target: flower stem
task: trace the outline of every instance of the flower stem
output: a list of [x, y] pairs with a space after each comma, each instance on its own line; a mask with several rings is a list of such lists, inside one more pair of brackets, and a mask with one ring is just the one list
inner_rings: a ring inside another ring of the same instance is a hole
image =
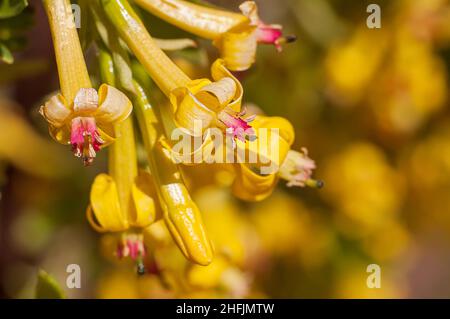
[[163, 0], [133, 0], [140, 6], [163, 20], [180, 28], [201, 37], [214, 40], [230, 29], [238, 25], [248, 22], [248, 18], [241, 14], [200, 5], [181, 0], [173, 0], [169, 1]]
[[213, 250], [205, 229], [199, 209], [191, 198], [182, 178], [178, 165], [173, 162], [161, 143], [164, 137], [159, 115], [152, 107], [146, 94], [146, 90], [141, 86], [139, 82], [135, 80], [135, 89], [136, 93], [135, 108], [148, 156], [151, 173], [155, 180], [161, 205], [163, 209], [164, 219], [167, 226], [179, 248], [187, 258], [201, 265], [207, 265], [212, 262], [213, 254]]
[[[114, 132], [117, 137], [115, 141], [109, 148], [109, 175], [115, 180], [118, 192], [120, 205], [123, 212], [129, 212], [130, 206], [131, 192], [133, 184], [138, 176], [137, 158], [134, 131], [133, 120], [130, 115], [124, 122], [114, 125]], [[104, 50], [100, 50], [99, 59], [100, 70], [102, 81], [109, 85], [114, 86], [116, 81], [114, 71], [114, 67], [112, 58], [110, 54]], [[128, 213], [125, 215], [130, 216]]]
[[189, 77], [181, 71], [159, 47], [150, 35], [142, 22], [128, 2], [127, 0], [101, 0], [104, 9], [111, 22], [115, 25], [117, 30], [121, 37], [127, 44], [145, 68], [155, 82], [163, 92], [167, 95], [176, 88], [186, 85], [191, 81]]
[[78, 36], [71, 7], [69, 0], [43, 0], [43, 4], [48, 17], [50, 27], [52, 35], [59, 76], [60, 82], [61, 92], [69, 104], [72, 103], [76, 95], [81, 88], [91, 88], [91, 83]]

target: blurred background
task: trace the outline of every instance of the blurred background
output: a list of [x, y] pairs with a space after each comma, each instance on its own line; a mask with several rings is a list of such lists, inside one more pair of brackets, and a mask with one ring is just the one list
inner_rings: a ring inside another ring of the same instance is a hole
[[[68, 149], [53, 142], [47, 132], [46, 124], [38, 115], [38, 108], [46, 96], [58, 89], [58, 80], [47, 22], [39, 1], [31, 0], [31, 10], [26, 12], [29, 24], [16, 39], [23, 47], [14, 65], [0, 64], [0, 298], [33, 298], [37, 269], [44, 269], [55, 277], [69, 297], [84, 298], [268, 297], [283, 298], [450, 298], [450, 121], [448, 76], [450, 69], [450, 0], [417, 0], [375, 1], [381, 8], [382, 29], [368, 29], [366, 25], [368, 1], [320, 0], [257, 0], [262, 19], [266, 22], [283, 24], [286, 34], [297, 34], [297, 42], [286, 46], [281, 54], [269, 46], [259, 46], [256, 66], [240, 76], [245, 89], [245, 99], [250, 109], [288, 118], [296, 128], [295, 150], [306, 146], [318, 167], [314, 177], [324, 180], [326, 186], [320, 190], [285, 187], [282, 182], [272, 196], [261, 203], [249, 204], [233, 198], [227, 185], [227, 176], [219, 171], [212, 174], [204, 167], [186, 170], [186, 177], [219, 254], [212, 266], [207, 269], [187, 264], [171, 243], [165, 243], [162, 235], [155, 258], [163, 272], [139, 277], [126, 265], [114, 260], [108, 252], [108, 237], [102, 238], [91, 229], [85, 219], [91, 184], [96, 174], [107, 171], [107, 152], [103, 151], [93, 167], [84, 168]], [[172, 58], [190, 74], [208, 75], [208, 67], [217, 56], [217, 51], [206, 41], [199, 40], [200, 49], [173, 53]], [[152, 34], [161, 38], [184, 37], [188, 35], [142, 12]], [[82, 289], [65, 289], [67, 264], [79, 264], [82, 272]], [[367, 268], [371, 263], [381, 266], [381, 289], [371, 289], [366, 286]], [[210, 1], [210, 3], [237, 11], [240, 1]]]

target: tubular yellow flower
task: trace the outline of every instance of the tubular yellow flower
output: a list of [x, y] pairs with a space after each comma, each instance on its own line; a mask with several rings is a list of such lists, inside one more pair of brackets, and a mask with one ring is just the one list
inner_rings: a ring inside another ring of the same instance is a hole
[[201, 265], [207, 265], [211, 263], [213, 258], [213, 250], [204, 225], [201, 214], [197, 206], [190, 196], [181, 176], [178, 166], [174, 163], [164, 147], [165, 144], [164, 139], [163, 130], [159, 122], [158, 116], [150, 103], [145, 90], [138, 81], [135, 81], [136, 98], [135, 102], [137, 114], [141, 130], [148, 155], [150, 168], [154, 176], [160, 201], [162, 207], [164, 220], [174, 240], [186, 258]]
[[132, 110], [132, 105], [128, 98], [118, 90], [111, 86], [105, 84], [100, 87], [98, 92], [92, 88], [81, 88], [75, 96], [73, 103], [68, 103], [64, 96], [60, 94], [54, 96], [47, 101], [40, 109], [40, 114], [48, 121], [50, 135], [57, 141], [63, 144], [70, 144], [75, 156], [82, 158], [85, 165], [91, 164], [96, 156], [102, 145], [107, 145], [113, 141], [114, 137], [112, 128], [113, 124], [121, 122], [128, 117]]
[[195, 134], [194, 128], [196, 121], [202, 124], [202, 132], [211, 127], [219, 127], [239, 140], [244, 141], [246, 137], [252, 137], [254, 132], [248, 120], [242, 119], [246, 112], [241, 112], [241, 106], [243, 93], [243, 89], [239, 81], [225, 68], [223, 60], [219, 59], [212, 65], [211, 70], [212, 77], [215, 82], [205, 79], [191, 81], [187, 86], [178, 88], [172, 91], [170, 98], [173, 109], [175, 114], [174, 118], [177, 125], [186, 129], [192, 134]]
[[[133, 122], [131, 117], [119, 124], [116, 124], [113, 129], [118, 137], [115, 142], [109, 149], [109, 174], [101, 174], [96, 177], [91, 189], [90, 200], [90, 205], [87, 210], [87, 218], [92, 227], [99, 232], [122, 232], [117, 247], [116, 256], [120, 258], [129, 257], [138, 262], [138, 273], [145, 271], [142, 260], [146, 254], [146, 250], [143, 241], [142, 229], [153, 223], [159, 213], [157, 197], [150, 174], [145, 172], [138, 172], [136, 149]], [[114, 66], [109, 55], [101, 50], [100, 57], [101, 76], [109, 84], [115, 84]]]
[[80, 89], [91, 87], [91, 83], [84, 59], [83, 54], [74, 22], [74, 18], [69, 0], [43, 0], [44, 7], [46, 11], [52, 35], [56, 59], [60, 81], [61, 91], [66, 100], [73, 102]]
[[273, 191], [280, 177], [288, 181], [288, 186], [299, 186], [322, 187], [322, 182], [313, 180], [311, 176], [315, 166], [315, 162], [308, 158], [306, 149], [303, 149], [303, 154], [292, 150], [291, 149], [295, 136], [294, 129], [289, 121], [281, 117], [275, 117], [257, 116], [253, 122], [252, 122], [258, 138], [245, 144], [239, 141], [237, 143], [237, 153], [246, 155], [249, 159], [253, 158], [257, 162], [244, 163], [235, 165], [236, 177], [232, 187], [233, 193], [236, 197], [249, 201], [260, 201], [268, 197]]
[[226, 68], [223, 60], [216, 61], [212, 67], [212, 77], [215, 82], [206, 79], [192, 80], [186, 75], [167, 57], [147, 31], [139, 18], [126, 0], [102, 0], [105, 11], [110, 19], [116, 26], [119, 33], [158, 86], [171, 101], [175, 115], [175, 119], [178, 125], [187, 129], [193, 135], [194, 121], [201, 121], [203, 130], [213, 126], [219, 126], [225, 130], [229, 130], [237, 137], [244, 137], [253, 133], [246, 121], [241, 118], [241, 103], [243, 91], [240, 83]]
[[227, 68], [234, 71], [240, 71], [248, 69], [254, 62], [257, 47], [257, 43], [274, 44], [280, 52], [282, 43], [295, 41], [294, 36], [282, 37], [282, 27], [278, 25], [268, 25], [261, 21], [258, 15], [256, 3], [252, 1], [246, 1], [240, 5], [241, 14], [230, 12], [229, 11], [206, 7], [181, 0], [133, 0], [138, 4], [153, 14], [166, 21], [184, 30], [201, 37], [213, 40], [215, 45], [220, 50], [222, 58], [225, 60]]
[[[142, 229], [154, 222], [158, 213], [158, 204], [154, 199], [156, 195], [151, 177], [148, 173], [142, 172], [138, 175], [133, 126], [132, 119], [130, 118], [115, 127], [119, 136], [115, 142], [110, 148], [110, 154], [109, 175], [101, 174], [96, 177], [91, 189], [90, 200], [90, 205], [87, 210], [88, 221], [95, 230], [102, 233], [109, 232], [125, 232], [135, 228]], [[128, 234], [123, 234], [122, 239], [117, 248], [117, 256], [120, 258], [129, 256], [134, 260], [145, 255], [142, 234], [132, 232]]]
[[103, 84], [97, 93], [92, 87], [75, 26], [71, 7], [69, 0], [43, 0], [44, 6], [46, 10], [52, 34], [60, 79], [61, 93], [53, 97], [41, 108], [40, 112], [49, 124], [49, 130], [52, 137], [62, 144], [71, 144], [75, 156], [82, 158], [85, 165], [91, 164], [101, 146], [112, 141], [112, 125], [120, 122], [127, 118], [131, 112], [132, 106], [127, 97], [115, 88]]

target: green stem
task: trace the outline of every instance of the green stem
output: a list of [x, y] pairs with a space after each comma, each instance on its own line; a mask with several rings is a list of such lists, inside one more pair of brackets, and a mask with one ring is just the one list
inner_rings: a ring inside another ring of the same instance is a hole
[[[137, 157], [134, 132], [133, 121], [131, 115], [123, 122], [114, 126], [114, 132], [117, 137], [113, 144], [109, 147], [109, 173], [116, 183], [120, 203], [121, 207], [124, 212], [129, 212], [130, 207], [131, 193], [132, 187], [138, 175]], [[116, 81], [114, 73], [114, 67], [111, 55], [104, 50], [100, 50], [99, 59], [101, 77], [103, 82], [114, 87]]]
[[185, 86], [191, 81], [189, 77], [182, 72], [158, 46], [148, 32], [144, 25], [127, 0], [101, 0], [105, 12], [109, 19], [114, 25], [118, 33], [138, 59], [155, 82], [164, 93], [168, 96], [173, 89], [180, 87]]

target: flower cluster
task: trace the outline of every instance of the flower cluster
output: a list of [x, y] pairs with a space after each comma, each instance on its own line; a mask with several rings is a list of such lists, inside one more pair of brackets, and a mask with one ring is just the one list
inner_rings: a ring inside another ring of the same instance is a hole
[[[203, 6], [180, 0], [135, 0], [136, 4], [158, 17], [192, 34], [212, 40], [222, 56], [211, 65], [211, 78], [193, 79], [178, 67], [163, 50], [176, 50], [192, 43], [188, 40], [157, 40], [151, 36], [144, 23], [127, 0], [97, 0], [80, 2], [90, 13], [95, 29], [88, 44], [96, 48], [100, 77], [104, 84], [97, 90], [92, 87], [78, 34], [74, 26], [69, 0], [43, 0], [52, 32], [61, 88], [61, 93], [49, 99], [41, 108], [41, 114], [48, 123], [51, 136], [61, 144], [70, 144], [74, 155], [81, 158], [85, 165], [91, 165], [99, 151], [109, 145], [109, 173], [98, 175], [92, 185], [87, 217], [93, 228], [99, 232], [114, 234], [115, 248], [113, 252], [117, 258], [134, 260], [139, 274], [158, 273], [159, 265], [155, 263], [155, 245], [144, 238], [149, 233], [156, 239], [159, 230], [170, 235], [184, 256], [196, 264], [205, 266], [211, 264], [216, 246], [210, 239], [198, 207], [193, 200], [183, 179], [183, 169], [189, 169], [191, 163], [178, 162], [173, 158], [177, 151], [169, 136], [172, 128], [180, 130], [187, 136], [201, 139], [201, 143], [195, 146], [192, 155], [203, 153], [214, 144], [213, 134], [232, 141], [232, 148], [223, 151], [237, 157], [247, 153], [254, 161], [225, 162], [219, 169], [229, 170], [233, 175], [232, 192], [238, 198], [249, 201], [261, 201], [271, 194], [280, 178], [286, 180], [288, 186], [322, 187], [322, 183], [311, 178], [316, 165], [304, 147], [300, 153], [291, 149], [295, 135], [293, 126], [284, 118], [248, 114], [242, 104], [244, 90], [236, 72], [246, 70], [255, 62], [257, 43], [273, 44], [279, 51], [283, 43], [292, 42], [295, 38], [291, 36], [282, 37], [282, 26], [265, 24], [258, 16], [256, 4], [249, 0], [240, 5], [241, 14]], [[232, 264], [220, 252], [218, 258], [212, 265], [227, 272], [235, 281], [238, 291], [243, 277], [232, 270]], [[147, 155], [147, 165], [140, 166], [136, 150], [139, 140], [135, 133], [133, 115], [136, 119]], [[194, 282], [198, 271], [193, 267], [190, 275]], [[163, 96], [159, 100], [155, 83]]]

